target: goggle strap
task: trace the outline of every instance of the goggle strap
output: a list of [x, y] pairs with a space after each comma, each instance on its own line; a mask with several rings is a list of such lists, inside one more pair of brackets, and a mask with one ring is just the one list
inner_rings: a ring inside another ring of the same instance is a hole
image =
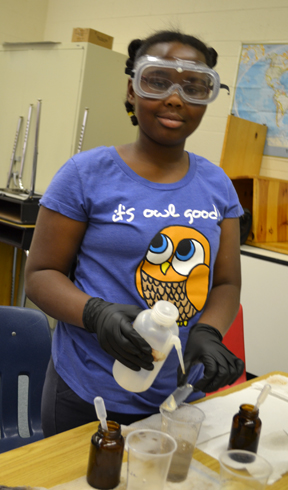
[[224, 84], [221, 83], [220, 85], [220, 89], [223, 88], [227, 90], [229, 96], [230, 94], [230, 90], [228, 85]]
[[125, 74], [132, 76], [130, 77], [133, 78], [134, 76], [134, 70], [133, 70], [130, 68], [126, 67], [125, 70]]

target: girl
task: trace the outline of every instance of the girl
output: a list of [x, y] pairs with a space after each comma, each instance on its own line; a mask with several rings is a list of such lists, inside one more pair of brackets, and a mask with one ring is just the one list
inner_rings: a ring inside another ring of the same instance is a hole
[[[103, 396], [109, 418], [125, 425], [158, 412], [159, 406], [175, 388], [188, 380], [199, 390], [188, 399], [194, 400], [235, 381], [241, 375], [244, 365], [220, 342], [238, 312], [241, 285], [240, 258], [239, 217], [243, 212], [231, 182], [221, 169], [200, 156], [185, 151], [185, 140], [198, 128], [209, 104], [217, 97], [221, 86], [218, 74], [213, 70], [218, 54], [194, 37], [173, 31], [159, 32], [143, 41], [135, 40], [130, 43], [126, 71], [129, 75], [126, 108], [133, 123], [140, 126], [136, 142], [117, 147], [101, 147], [75, 155], [57, 173], [42, 199], [25, 273], [26, 291], [29, 298], [45, 312], [59, 320], [53, 337], [52, 354], [43, 391], [42, 415], [44, 435], [48, 436], [95, 420], [94, 396]], [[154, 383], [146, 392], [134, 393], [122, 389], [111, 376], [115, 358], [132, 369], [154, 369], [151, 347], [136, 333], [131, 324], [142, 309], [152, 307], [160, 298], [174, 303], [179, 310], [179, 329], [184, 355], [186, 375], [180, 373], [175, 348], [170, 354]], [[76, 256], [77, 260], [74, 281], [70, 280], [69, 272]]]

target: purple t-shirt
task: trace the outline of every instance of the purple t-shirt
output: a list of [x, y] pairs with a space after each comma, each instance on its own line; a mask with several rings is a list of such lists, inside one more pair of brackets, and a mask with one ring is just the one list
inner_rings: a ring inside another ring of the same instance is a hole
[[[185, 177], [176, 183], [162, 184], [151, 182], [137, 175], [120, 157], [114, 147], [100, 147], [75, 155], [58, 171], [41, 200], [42, 205], [75, 220], [89, 222], [79, 251], [75, 275], [75, 285], [90, 295], [112, 302], [138, 305], [142, 308], [151, 308], [156, 301], [165, 299], [175, 304], [179, 310], [179, 334], [184, 352], [189, 330], [200, 316], [210, 291], [213, 279], [213, 269], [218, 250], [221, 230], [220, 225], [224, 218], [236, 218], [242, 215], [243, 211], [232, 183], [223, 170], [200, 156], [189, 153], [190, 163], [189, 170]], [[113, 358], [100, 348], [96, 334], [91, 334], [80, 328], [59, 321], [53, 336], [52, 353], [56, 370], [68, 385], [83, 399], [93, 404], [94, 396], [103, 396], [107, 410], [116, 412], [148, 414], [156, 411], [164, 399], [176, 388], [178, 360], [175, 348], [170, 354], [150, 389], [141, 393], [131, 393], [121, 388], [115, 381], [112, 375]], [[189, 379], [193, 385], [203, 374], [203, 366], [200, 364], [192, 368]], [[202, 394], [192, 394], [189, 400], [199, 398]]]

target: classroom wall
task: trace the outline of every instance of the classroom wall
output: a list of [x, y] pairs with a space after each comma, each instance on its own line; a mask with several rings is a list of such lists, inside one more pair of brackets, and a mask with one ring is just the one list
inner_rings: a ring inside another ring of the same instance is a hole
[[45, 29], [47, 14], [49, 0], [0, 0], [0, 43], [7, 42], [35, 42], [44, 40]]
[[[216, 164], [220, 162], [227, 117], [231, 110], [241, 47], [241, 43], [257, 42], [262, 43], [276, 42], [283, 43], [288, 42], [287, 22], [288, 18], [288, 0], [207, 0], [200, 2], [196, 0], [40, 0], [0, 0], [0, 41], [51, 41], [66, 42], [71, 40], [73, 27], [91, 27], [114, 37], [113, 50], [126, 54], [128, 44], [133, 38], [144, 37], [159, 29], [179, 28], [196, 36], [215, 48], [219, 54], [217, 69], [223, 82], [229, 85], [231, 92], [230, 97], [223, 89], [216, 101], [209, 106], [201, 124], [196, 133], [189, 138], [186, 145], [187, 149], [205, 156]], [[260, 174], [264, 176], [280, 178], [288, 180], [288, 159], [264, 156]]]
[[[49, 0], [45, 32], [44, 36], [46, 40], [61, 41], [71, 41], [73, 27], [90, 27], [115, 37], [113, 49], [127, 54], [127, 46], [131, 39], [146, 36], [159, 29], [175, 27], [199, 37], [217, 50], [219, 54], [217, 69], [223, 82], [229, 85], [231, 92], [230, 98], [223, 89], [217, 100], [208, 107], [200, 127], [188, 140], [186, 148], [206, 157], [218, 165], [220, 161], [227, 116], [231, 110], [241, 47], [241, 43], [252, 42], [268, 43], [273, 42], [288, 43], [288, 0], [155, 0], [83, 0], [79, 1], [65, 0]], [[288, 180], [288, 159], [264, 156], [260, 173], [264, 176], [280, 178]]]

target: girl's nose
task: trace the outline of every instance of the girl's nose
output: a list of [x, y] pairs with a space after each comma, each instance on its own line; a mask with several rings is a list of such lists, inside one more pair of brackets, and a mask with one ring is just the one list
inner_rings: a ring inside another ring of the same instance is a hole
[[177, 106], [183, 106], [183, 102], [181, 98], [180, 94], [177, 88], [175, 88], [172, 93], [168, 95], [165, 99], [165, 103], [168, 105]]

